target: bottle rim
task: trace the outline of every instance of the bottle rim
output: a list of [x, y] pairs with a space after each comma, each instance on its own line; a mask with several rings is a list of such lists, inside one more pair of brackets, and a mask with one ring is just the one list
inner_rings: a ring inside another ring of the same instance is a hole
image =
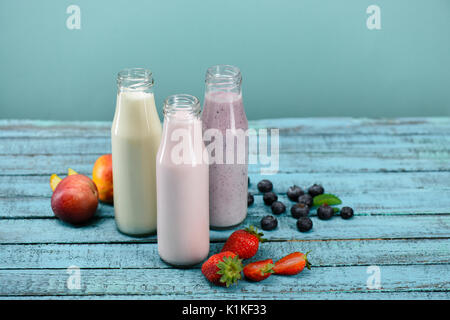
[[207, 84], [222, 85], [232, 84], [235, 85], [241, 85], [242, 77], [240, 69], [236, 66], [223, 64], [218, 64], [220, 65], [215, 65], [208, 68], [206, 74], [205, 81]]
[[164, 116], [173, 114], [178, 111], [187, 111], [194, 115], [198, 115], [201, 110], [200, 103], [198, 98], [192, 95], [188, 94], [175, 94], [167, 97], [164, 102], [163, 112]]
[[154, 85], [154, 81], [152, 73], [149, 69], [141, 68], [125, 68], [118, 72], [117, 77], [117, 83], [119, 87], [124, 86], [130, 89], [134, 89], [139, 90], [139, 89], [152, 87]]

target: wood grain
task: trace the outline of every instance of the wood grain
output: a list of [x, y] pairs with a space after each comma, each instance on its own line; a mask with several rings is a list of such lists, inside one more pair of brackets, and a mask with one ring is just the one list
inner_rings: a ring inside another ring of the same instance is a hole
[[[355, 216], [374, 215], [442, 215], [450, 213], [450, 198], [445, 197], [434, 203], [428, 201], [435, 196], [435, 191], [428, 190], [426, 191], [401, 191], [394, 193], [386, 192], [371, 194], [343, 194], [337, 193], [343, 201], [342, 206], [351, 206], [355, 211]], [[46, 197], [24, 197], [16, 196], [14, 197], [6, 197], [0, 198], [0, 218], [9, 219], [40, 218], [50, 218], [55, 217], [50, 206], [50, 198]], [[256, 217], [262, 217], [268, 214], [272, 214], [270, 207], [263, 204], [262, 195], [255, 195], [255, 203], [248, 208], [248, 215]], [[106, 204], [100, 204], [97, 213], [97, 217], [113, 217], [114, 213], [113, 206]], [[287, 199], [285, 195], [279, 193], [279, 200], [286, 204], [287, 210], [281, 217], [287, 216], [291, 216], [290, 209], [295, 203]], [[316, 217], [316, 210], [314, 207], [309, 214]], [[400, 204], [397, 198], [402, 198], [405, 202]]]
[[[228, 288], [224, 288], [211, 285], [197, 269], [182, 270], [154, 269], [81, 269], [81, 289], [69, 290], [66, 286], [68, 275], [65, 269], [11, 270], [0, 270], [0, 296], [83, 295], [145, 295], [152, 298], [157, 297], [169, 299], [189, 295], [202, 299], [216, 298], [225, 299], [275, 299], [279, 297], [286, 299], [304, 299], [312, 296], [319, 296], [338, 297], [340, 293], [349, 292], [358, 294], [372, 292], [367, 287], [367, 266], [355, 266], [351, 267], [319, 267], [306, 270], [297, 276], [272, 276], [260, 283], [253, 283], [244, 281], [235, 286]], [[408, 292], [442, 292], [450, 290], [449, 271], [446, 265], [420, 265], [410, 266], [381, 266], [381, 289], [372, 291], [389, 292], [403, 292], [403, 297], [408, 297]]]
[[[295, 135], [314, 135], [318, 134], [341, 135], [375, 135], [379, 134], [386, 135], [407, 135], [416, 134], [431, 135], [435, 134], [440, 135], [450, 135], [450, 118], [441, 117], [415, 118], [378, 119], [370, 118], [351, 118], [339, 117], [337, 118], [286, 118], [249, 121], [249, 126], [256, 129], [263, 128], [280, 128], [280, 133], [284, 136]], [[19, 120], [0, 119], [0, 137], [109, 137], [111, 122], [104, 122], [92, 121], [88, 122], [70, 121]]]
[[[285, 197], [287, 188], [295, 184], [305, 189], [316, 182], [325, 186], [327, 192], [335, 193], [344, 201], [343, 205], [353, 206], [356, 215], [376, 214], [380, 215], [413, 214], [437, 214], [450, 213], [450, 197], [437, 195], [450, 194], [450, 172], [409, 172], [407, 173], [367, 173], [362, 175], [354, 173], [328, 174], [308, 174], [304, 173], [294, 174], [279, 174], [269, 177], [274, 182], [274, 190], [289, 209], [293, 203]], [[27, 218], [54, 217], [50, 205], [51, 191], [49, 185], [49, 176], [0, 176], [0, 218]], [[259, 192], [256, 187], [258, 181], [267, 177], [251, 173], [251, 183], [248, 190], [255, 195], [255, 204], [249, 208], [249, 214], [260, 216], [270, 212], [270, 208], [264, 205]], [[113, 207], [106, 205], [102, 205], [98, 213], [100, 217], [113, 217]]]
[[[267, 238], [274, 241], [287, 240], [354, 239], [372, 239], [385, 238], [389, 239], [418, 238], [435, 238], [450, 237], [450, 215], [413, 215], [406, 218], [402, 216], [361, 216], [348, 220], [335, 217], [325, 222], [313, 216], [313, 228], [310, 232], [302, 233], [297, 230], [295, 219], [290, 217], [279, 219], [278, 228], [265, 234]], [[75, 243], [138, 242], [143, 243], [156, 241], [156, 237], [152, 236], [140, 238], [130, 237], [119, 233], [116, 229], [114, 219], [108, 218], [101, 218], [95, 219], [88, 225], [81, 227], [74, 227], [53, 218], [51, 219], [6, 219], [0, 220], [0, 243], [4, 244], [25, 243]], [[211, 241], [225, 241], [233, 230], [225, 231], [210, 231]], [[254, 225], [259, 227], [260, 217], [250, 216], [244, 222], [242, 226]]]
[[[369, 290], [364, 292], [331, 291], [327, 292], [314, 292], [302, 293], [302, 295], [285, 293], [278, 295], [273, 294], [271, 297], [259, 296], [255, 295], [249, 296], [242, 294], [227, 293], [226, 297], [211, 294], [205, 299], [212, 300], [247, 300], [251, 299], [284, 300], [330, 300], [334, 299], [339, 300], [428, 300], [446, 300], [450, 299], [448, 291], [428, 291], [424, 290], [418, 291], [393, 291]], [[171, 294], [170, 297], [163, 295], [148, 295], [144, 294], [136, 295], [131, 294], [125, 295], [107, 295], [103, 294], [97, 295], [59, 295], [55, 296], [49, 295], [32, 295], [10, 296], [1, 296], [0, 299], [5, 300], [75, 300], [155, 300], [196, 300], [200, 299], [198, 295], [194, 294], [184, 294]]]
[[[374, 195], [382, 193], [389, 193], [393, 194], [398, 191], [410, 192], [419, 191], [434, 191], [438, 194], [450, 191], [450, 183], [447, 182], [450, 178], [450, 172], [403, 172], [399, 173], [368, 173], [364, 174], [352, 173], [338, 173], [334, 174], [322, 173], [309, 174], [305, 173], [287, 174], [277, 174], [269, 177], [258, 174], [249, 174], [251, 182], [249, 186], [249, 191], [253, 194], [261, 194], [257, 189], [257, 184], [260, 180], [268, 178], [273, 182], [274, 190], [277, 194], [286, 194], [288, 188], [295, 184], [300, 186], [305, 190], [310, 186], [315, 183], [321, 184], [325, 187], [325, 191], [340, 195], [351, 195], [370, 194]], [[50, 175], [40, 175], [20, 176], [10, 175], [0, 176], [0, 195], [6, 197], [51, 197], [52, 192], [49, 185], [49, 181]], [[90, 176], [92, 172], [83, 172], [79, 172]], [[66, 176], [68, 172], [64, 172], [61, 176], [62, 178]], [[399, 197], [397, 202], [401, 202]]]
[[[256, 256], [250, 259], [245, 263], [270, 258], [276, 260], [294, 251], [306, 252], [310, 251], [309, 260], [315, 266], [337, 266], [402, 265], [445, 264], [450, 263], [450, 241], [445, 239], [378, 240], [346, 240], [267, 242], [262, 244]], [[34, 244], [20, 245], [19, 251], [17, 245], [0, 245], [0, 269], [64, 269], [71, 265], [75, 265], [81, 268], [138, 268], [171, 269], [171, 267], [164, 263], [159, 257], [156, 243], [122, 243], [90, 244], [75, 244], [69, 243], [64, 245], [58, 244]], [[212, 243], [210, 247], [210, 255], [220, 252], [224, 242], [219, 243]], [[200, 264], [195, 267], [200, 269]]]
[[[258, 254], [251, 261], [268, 257], [279, 258], [291, 252], [312, 250], [311, 258], [314, 268], [294, 277], [271, 277], [259, 285], [244, 281], [236, 287], [227, 289], [211, 286], [202, 276], [198, 266], [188, 270], [175, 270], [161, 261], [157, 253], [156, 237], [133, 238], [119, 233], [115, 226], [112, 206], [102, 204], [93, 222], [83, 227], [73, 227], [55, 219], [50, 208], [50, 191], [48, 180], [51, 173], [65, 175], [68, 167], [90, 176], [93, 163], [99, 155], [110, 152], [110, 122], [80, 122], [0, 120], [0, 298], [111, 299], [321, 299], [450, 299], [450, 118], [355, 119], [351, 118], [304, 118], [250, 121], [252, 128], [280, 128], [280, 173], [270, 176], [261, 176], [259, 166], [250, 166], [250, 192], [255, 193], [255, 204], [248, 209], [248, 217], [243, 225], [259, 224], [261, 217], [271, 212], [262, 202], [262, 195], [256, 190], [256, 183], [263, 178], [271, 179], [280, 198], [289, 208], [293, 203], [286, 198], [286, 189], [295, 183], [305, 189], [314, 183], [323, 184], [327, 192], [337, 194], [345, 205], [353, 206], [356, 213], [353, 219], [346, 221], [337, 216], [329, 221], [320, 221], [312, 211], [313, 228], [311, 232], [301, 233], [296, 229], [295, 220], [287, 213], [280, 215], [278, 229], [265, 233], [270, 242], [262, 244]], [[66, 267], [76, 265], [82, 268], [82, 290], [68, 290]], [[371, 264], [381, 267], [381, 290], [371, 290], [366, 287], [367, 269]], [[231, 231], [211, 231], [211, 254], [218, 251]]]
[[[346, 151], [350, 154], [357, 153], [366, 153], [374, 155], [378, 155], [382, 153], [400, 155], [404, 157], [427, 156], [448, 156], [449, 150], [450, 137], [446, 135], [341, 135], [318, 134], [309, 136], [283, 136], [280, 142], [280, 146], [284, 152], [292, 153], [307, 152], [329, 153]], [[83, 155], [88, 154], [100, 155], [111, 152], [111, 145], [110, 136], [104, 137], [16, 137], [0, 138], [0, 155], [42, 155], [75, 154]]]
[[[364, 153], [355, 155], [343, 151], [338, 154], [331, 154], [306, 152], [299, 154], [280, 154], [278, 173], [355, 173], [378, 172], [384, 173], [389, 172], [418, 172], [441, 171], [450, 171], [450, 163], [445, 156], [425, 157], [406, 158], [400, 155], [381, 153], [377, 155]], [[74, 168], [81, 173], [91, 173], [93, 164], [101, 154], [88, 154], [83, 156], [77, 155], [0, 155], [0, 175], [50, 175], [53, 173], [62, 174], [66, 173], [68, 167]], [[261, 173], [261, 167], [256, 165], [249, 165], [249, 174]]]

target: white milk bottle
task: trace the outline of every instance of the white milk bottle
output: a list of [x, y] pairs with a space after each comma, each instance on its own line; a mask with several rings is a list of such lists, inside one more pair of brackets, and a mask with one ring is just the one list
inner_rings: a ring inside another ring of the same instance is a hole
[[199, 101], [195, 96], [181, 94], [168, 97], [164, 104], [164, 121], [162, 138], [157, 157], [156, 167], [157, 181], [157, 211], [158, 215], [157, 224], [158, 250], [160, 257], [166, 262], [172, 265], [182, 267], [190, 266], [198, 263], [205, 259], [209, 252], [209, 176], [208, 163], [202, 159], [205, 148], [202, 137], [202, 123], [200, 119], [200, 106]]
[[156, 232], [156, 181], [155, 162], [161, 136], [161, 124], [156, 110], [153, 92], [153, 81], [152, 74], [149, 70], [138, 68], [133, 68], [120, 71], [117, 78], [118, 89], [116, 109], [111, 130], [113, 175], [114, 183], [114, 208], [116, 225], [121, 232], [129, 235], [140, 236]]

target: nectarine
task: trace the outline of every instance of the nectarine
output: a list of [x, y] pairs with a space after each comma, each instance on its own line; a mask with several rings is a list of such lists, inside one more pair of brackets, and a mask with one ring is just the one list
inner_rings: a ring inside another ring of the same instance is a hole
[[98, 205], [98, 193], [96, 185], [91, 179], [84, 175], [79, 174], [75, 174], [66, 177], [61, 181], [58, 184], [51, 198], [51, 206], [54, 213], [58, 218], [66, 222], [74, 224], [80, 224], [86, 222], [94, 216]]

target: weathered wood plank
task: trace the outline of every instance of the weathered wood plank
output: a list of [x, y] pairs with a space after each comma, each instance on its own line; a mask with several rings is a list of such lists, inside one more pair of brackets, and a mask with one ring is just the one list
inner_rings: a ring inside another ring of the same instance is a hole
[[[444, 117], [381, 119], [367, 118], [352, 118], [338, 117], [336, 118], [285, 118], [249, 121], [250, 127], [257, 128], [280, 128], [282, 135], [317, 134], [321, 134], [325, 133], [333, 135], [342, 134], [349, 134], [353, 135], [362, 134], [392, 134], [401, 135], [422, 134], [426, 135], [430, 134], [447, 135], [450, 133], [450, 117]], [[85, 136], [94, 137], [107, 137], [110, 133], [111, 122], [104, 122], [54, 121], [32, 120], [0, 120], [0, 137], [81, 137]]]
[[[209, 284], [198, 269], [181, 270], [155, 269], [81, 269], [81, 289], [68, 290], [66, 285], [68, 277], [66, 269], [12, 270], [0, 270], [0, 296], [43, 295], [132, 295], [163, 296], [169, 299], [173, 296], [188, 295], [200, 298], [225, 298], [240, 297], [245, 299], [256, 298], [272, 299], [282, 297], [298, 299], [307, 298], [310, 293], [315, 294], [320, 293], [324, 296], [331, 292], [330, 298], [341, 292], [366, 293], [371, 291], [367, 286], [368, 275], [366, 266], [354, 266], [350, 267], [317, 267], [295, 276], [271, 276], [263, 282], [255, 283], [244, 281], [235, 286], [228, 288], [217, 287]], [[446, 265], [419, 265], [409, 266], [381, 266], [381, 287], [380, 291], [385, 292], [450, 291], [449, 270]]]
[[[279, 124], [282, 129], [281, 138], [280, 172], [300, 172], [304, 173], [325, 172], [376, 172], [417, 171], [450, 171], [449, 157], [450, 151], [448, 147], [450, 126], [448, 118], [382, 120], [345, 118], [341, 119], [278, 119], [267, 121], [257, 121], [251, 124], [256, 127]], [[3, 120], [0, 124], [0, 135], [2, 142], [0, 146], [0, 174], [51, 174], [50, 170], [63, 174], [68, 166], [77, 167], [80, 172], [90, 172], [94, 161], [99, 155], [110, 151], [108, 123], [101, 123], [18, 121]], [[445, 128], [430, 136], [412, 135], [410, 130], [408, 135], [399, 136], [386, 128], [409, 128], [424, 125], [429, 129], [441, 125]], [[373, 132], [358, 136], [356, 128], [377, 127], [376, 133], [386, 132], [380, 136]], [[338, 128], [347, 132], [344, 136], [331, 133]], [[10, 132], [23, 133], [28, 132], [28, 135], [10, 136]], [[258, 166], [251, 166], [251, 172], [259, 172]], [[98, 130], [104, 132], [103, 136], [97, 136]], [[310, 135], [299, 139], [305, 132]], [[31, 135], [31, 139], [20, 138]], [[329, 127], [326, 133], [320, 132]], [[62, 138], [58, 136], [58, 132], [62, 133]], [[67, 132], [73, 135], [66, 136]]]
[[[356, 155], [347, 155], [344, 151], [338, 154], [314, 153], [305, 152], [301, 157], [297, 154], [280, 154], [279, 161], [279, 173], [355, 173], [378, 172], [405, 172], [450, 171], [450, 162], [447, 157], [421, 158], [418, 156], [414, 158], [402, 158], [401, 156], [381, 154], [376, 157], [364, 154]], [[28, 175], [45, 174], [49, 175], [53, 173], [62, 174], [66, 172], [68, 167], [74, 168], [81, 172], [91, 172], [94, 163], [99, 155], [94, 155], [88, 154], [83, 156], [77, 155], [4, 155], [0, 155], [0, 175]], [[249, 165], [249, 173], [261, 173], [259, 166], [253, 165]]]
[[[326, 191], [336, 194], [341, 197], [345, 205], [353, 206], [357, 215], [378, 214], [435, 214], [450, 213], [450, 197], [441, 196], [450, 193], [450, 172], [432, 172], [428, 173], [412, 172], [410, 173], [368, 173], [363, 175], [359, 174], [279, 174], [268, 178], [274, 182], [274, 189], [288, 208], [294, 203], [286, 198], [285, 193], [289, 186], [296, 184], [306, 188], [314, 183], [324, 184]], [[48, 176], [0, 176], [0, 218], [14, 218], [53, 217], [50, 204], [51, 191], [48, 182]], [[260, 216], [270, 212], [270, 208], [264, 205], [256, 186], [259, 180], [268, 177], [252, 174], [249, 191], [255, 194], [255, 204], [249, 208], [249, 214]], [[103, 204], [98, 212], [99, 216], [113, 216], [113, 207]]]
[[[308, 294], [299, 296], [298, 294], [284, 293], [278, 297], [274, 295], [271, 297], [252, 295], [228, 293], [226, 295], [227, 300], [265, 299], [270, 300], [278, 299], [289, 300], [329, 300], [333, 299], [340, 300], [446, 300], [450, 299], [450, 293], [447, 291], [391, 291], [372, 290], [364, 292], [343, 292], [339, 291], [319, 292], [308, 292]], [[169, 297], [164, 295], [156, 296], [141, 294], [143, 295], [91, 295], [85, 296], [81, 295], [47, 296], [27, 295], [17, 296], [2, 296], [1, 300], [28, 300], [31, 298], [34, 300], [127, 300], [167, 300]], [[195, 300], [200, 298], [197, 295], [189, 294], [182, 294], [180, 295], [175, 294], [170, 295], [170, 300]], [[213, 300], [224, 300], [224, 296], [217, 296], [211, 295], [204, 299]]]
[[[417, 156], [426, 156], [449, 155], [450, 135], [345, 135], [318, 134], [309, 136], [280, 136], [280, 150], [284, 152], [304, 154], [304, 151], [326, 153], [345, 151], [349, 154], [358, 153], [366, 153], [371, 155], [388, 154], [394, 154], [405, 158]], [[92, 154], [99, 155], [111, 152], [111, 142], [109, 137], [17, 137], [0, 138], [0, 154], [29, 155], [72, 154]]]
[[[315, 266], [323, 266], [390, 265], [405, 264], [409, 265], [422, 264], [441, 264], [450, 263], [450, 239], [412, 239], [410, 240], [354, 240], [304, 241], [268, 242], [261, 244], [257, 255], [244, 263], [270, 258], [276, 260], [294, 251], [306, 252], [311, 251], [309, 255], [310, 262]], [[0, 269], [43, 269], [66, 268], [73, 265], [83, 268], [155, 268], [166, 269], [171, 267], [164, 263], [159, 257], [156, 243], [126, 243], [113, 244], [43, 244], [15, 245], [2, 245], [0, 251]], [[221, 249], [224, 243], [212, 243], [210, 247], [210, 254], [218, 253]], [[194, 268], [200, 268], [199, 264]]]
[[[114, 224], [112, 206], [103, 205], [93, 223], [80, 229], [72, 227], [52, 218], [49, 201], [48, 175], [54, 172], [62, 174], [70, 167], [89, 175], [96, 157], [109, 151], [109, 123], [22, 121], [0, 120], [0, 178], [0, 219], [0, 277], [0, 297], [59, 297], [109, 297], [166, 298], [211, 298], [215, 299], [264, 298], [272, 299], [282, 296], [287, 299], [316, 298], [437, 298], [446, 299], [450, 298], [449, 277], [450, 200], [443, 196], [450, 191], [450, 150], [448, 146], [450, 135], [450, 118], [402, 119], [367, 119], [331, 118], [327, 119], [276, 119], [251, 122], [253, 128], [276, 127], [281, 129], [281, 174], [270, 176], [281, 199], [286, 202], [285, 190], [294, 183], [304, 187], [321, 182], [328, 191], [338, 194], [344, 202], [357, 210], [357, 216], [348, 222], [337, 217], [329, 221], [322, 221], [313, 216], [314, 228], [309, 234], [296, 231], [294, 219], [286, 215], [280, 217], [278, 230], [266, 233], [271, 242], [265, 243], [254, 260], [270, 255], [276, 258], [294, 250], [306, 251], [312, 249], [313, 273], [303, 273], [297, 277], [271, 277], [261, 285], [245, 283], [230, 290], [209, 286], [197, 269], [173, 271], [159, 260], [156, 250], [155, 237], [133, 238], [118, 233]], [[65, 284], [68, 276], [65, 271], [69, 263], [88, 269], [82, 269], [82, 290], [75, 292], [67, 290]], [[366, 289], [366, 265], [380, 265], [382, 272], [382, 289], [375, 291]], [[258, 193], [244, 225], [259, 224], [260, 217], [270, 212]], [[212, 252], [219, 249], [231, 231], [211, 231]], [[256, 182], [261, 179], [258, 167], [252, 166], [250, 192], [256, 192]]]
[[[315, 183], [321, 184], [325, 187], [325, 191], [341, 195], [377, 194], [385, 192], [394, 193], [392, 190], [408, 192], [434, 190], [438, 196], [442, 193], [450, 191], [450, 172], [404, 172], [398, 173], [395, 172], [391, 173], [368, 173], [364, 174], [352, 173], [338, 173], [334, 174], [322, 173], [316, 173], [278, 174], [271, 176], [265, 176], [258, 174], [249, 174], [250, 180], [249, 191], [253, 194], [260, 194], [257, 188], [257, 183], [263, 179], [269, 179], [273, 182], [274, 190], [277, 194], [286, 194], [287, 189], [291, 186], [295, 184], [305, 189]], [[49, 185], [49, 181], [50, 175], [10, 176], [0, 176], [0, 197], [50, 197], [52, 192]], [[80, 171], [75, 167], [78, 172], [91, 176], [91, 171], [86, 172]], [[64, 172], [60, 177], [65, 177], [68, 172]]]
[[[399, 239], [426, 238], [450, 238], [450, 215], [432, 215], [424, 216], [418, 215], [416, 216], [361, 216], [348, 220], [344, 220], [339, 217], [335, 217], [327, 221], [320, 220], [316, 217], [312, 217], [314, 227], [310, 232], [301, 233], [297, 230], [294, 218], [280, 218], [277, 229], [266, 233], [267, 238], [271, 240], [303, 240], [336, 239], [364, 239], [395, 238]], [[94, 219], [91, 224], [81, 227], [74, 227], [61, 222], [56, 219], [0, 219], [0, 244], [27, 243], [89, 243], [156, 242], [156, 237], [133, 238], [119, 233], [116, 229], [114, 219], [108, 218], [102, 218]], [[210, 231], [210, 237], [212, 241], [225, 241], [234, 229], [225, 231]], [[260, 217], [250, 216], [244, 221], [243, 227], [251, 224], [259, 226]]]
[[383, 119], [367, 118], [351, 118], [345, 117], [325, 118], [321, 118], [294, 118], [266, 119], [255, 121], [250, 121], [250, 126], [254, 128], [280, 128], [280, 133], [286, 136], [293, 135], [306, 134], [305, 135], [326, 133], [331, 135], [344, 134], [359, 135], [357, 134], [368, 135], [384, 134], [399, 135], [424, 134], [441, 134], [445, 135], [449, 133], [449, 127], [450, 117], [420, 118], [387, 118]]
[[101, 121], [63, 121], [29, 120], [0, 119], [0, 138], [21, 137], [106, 137], [110, 135], [111, 122]]
[[[355, 216], [372, 215], [433, 215], [450, 214], [450, 198], [446, 197], [438, 198], [435, 190], [423, 190], [403, 191], [404, 190], [393, 193], [387, 192], [368, 194], [358, 194], [354, 195], [338, 194], [343, 201], [342, 206], [351, 206], [355, 211]], [[0, 218], [14, 219], [33, 218], [49, 218], [54, 217], [50, 204], [50, 197], [30, 197], [24, 198], [20, 197], [10, 197], [0, 198]], [[260, 218], [268, 214], [272, 214], [270, 207], [265, 205], [262, 199], [262, 195], [255, 195], [255, 203], [248, 208], [248, 215]], [[100, 203], [97, 213], [97, 217], [114, 217], [114, 209], [112, 205]], [[284, 195], [280, 194], [278, 199], [286, 204], [287, 210], [280, 218], [291, 216], [290, 211], [291, 206], [295, 204]], [[312, 216], [316, 216], [316, 210], [314, 207], [310, 214]]]

